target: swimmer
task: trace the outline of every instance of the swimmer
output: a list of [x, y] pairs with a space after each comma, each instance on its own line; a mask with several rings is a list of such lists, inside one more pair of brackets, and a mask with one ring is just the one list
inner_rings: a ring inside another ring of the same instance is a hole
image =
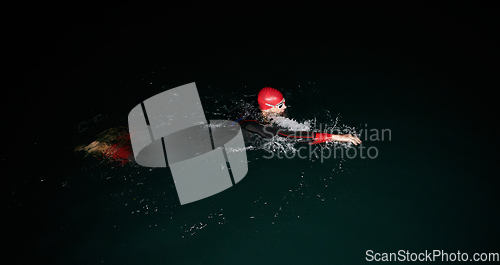
[[[293, 139], [300, 139], [312, 144], [316, 144], [330, 141], [347, 142], [357, 145], [362, 142], [359, 138], [350, 134], [332, 134], [316, 132], [300, 131], [288, 131], [271, 125], [274, 117], [286, 117], [285, 111], [287, 107], [283, 95], [277, 89], [266, 87], [259, 92], [258, 97], [258, 109], [254, 106], [246, 106], [245, 113], [236, 120], [244, 131], [259, 135], [265, 138], [270, 138], [276, 135]], [[113, 161], [117, 161], [123, 164], [133, 161], [133, 154], [130, 140], [130, 136], [126, 127], [121, 126], [106, 130], [98, 135], [95, 141], [87, 145], [82, 145], [75, 148], [75, 151], [82, 151], [87, 154]]]
[[316, 132], [300, 131], [290, 131], [284, 130], [276, 126], [271, 125], [273, 118], [280, 116], [282, 117], [286, 117], [285, 111], [287, 107], [282, 93], [275, 89], [270, 87], [264, 87], [258, 94], [257, 100], [258, 102], [258, 108], [251, 106], [246, 106], [244, 114], [240, 115], [237, 121], [241, 128], [254, 134], [257, 134], [264, 138], [270, 138], [276, 135], [292, 139], [299, 139], [314, 144], [322, 143], [330, 141], [334, 141], [351, 143], [355, 145], [361, 144], [361, 140], [356, 136], [349, 134], [333, 134]]

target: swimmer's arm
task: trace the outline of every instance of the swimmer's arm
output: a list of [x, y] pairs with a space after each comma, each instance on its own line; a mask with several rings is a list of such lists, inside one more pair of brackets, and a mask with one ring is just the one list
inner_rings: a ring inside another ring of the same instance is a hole
[[261, 124], [255, 120], [245, 120], [240, 123], [241, 127], [253, 133], [257, 133], [264, 138], [271, 138], [276, 135], [289, 138], [298, 139], [307, 139], [314, 140], [314, 132], [303, 132], [287, 131], [275, 126], [265, 125]]
[[350, 134], [342, 134], [338, 135], [334, 134], [322, 133], [302, 131], [290, 131], [278, 130], [277, 134], [284, 137], [303, 140], [310, 141], [310, 144], [315, 144], [330, 141], [349, 142], [355, 145], [361, 144], [361, 140], [357, 137]]
[[294, 139], [298, 139], [308, 141], [313, 141], [315, 138], [316, 133], [315, 132], [303, 131], [288, 131], [279, 129], [277, 133], [280, 137], [281, 136]]
[[356, 145], [361, 143], [361, 141], [358, 137], [348, 134], [344, 134], [338, 135], [332, 134], [311, 132], [299, 131], [285, 131], [276, 127], [267, 125], [263, 125], [254, 120], [245, 120], [240, 123], [240, 126], [245, 129], [254, 133], [258, 133], [262, 137], [266, 138], [270, 138], [275, 135], [279, 135], [284, 137], [298, 139], [298, 138], [311, 141], [310, 145], [324, 142], [329, 141], [350, 142]]

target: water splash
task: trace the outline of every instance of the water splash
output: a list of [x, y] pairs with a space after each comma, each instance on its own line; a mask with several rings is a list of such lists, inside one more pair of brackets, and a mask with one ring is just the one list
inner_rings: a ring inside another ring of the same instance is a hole
[[280, 116], [274, 116], [276, 117], [272, 117], [274, 125], [278, 126], [282, 128], [285, 128], [292, 131], [311, 131], [311, 124], [315, 121], [313, 120], [306, 120], [302, 122], [298, 122], [297, 120], [284, 117]]

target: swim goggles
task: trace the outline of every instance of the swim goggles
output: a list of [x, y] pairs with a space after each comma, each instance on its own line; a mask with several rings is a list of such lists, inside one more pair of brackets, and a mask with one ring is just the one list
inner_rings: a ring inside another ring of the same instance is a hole
[[285, 100], [283, 98], [282, 102], [279, 103], [275, 105], [270, 105], [272, 104], [265, 103], [266, 105], [271, 107], [275, 107], [279, 109], [283, 108], [285, 104]]

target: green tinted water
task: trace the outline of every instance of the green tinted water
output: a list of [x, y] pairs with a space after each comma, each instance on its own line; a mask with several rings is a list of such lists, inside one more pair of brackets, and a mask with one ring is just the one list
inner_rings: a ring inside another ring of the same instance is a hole
[[[380, 50], [341, 45], [331, 46], [314, 41], [303, 40], [299, 43], [252, 46], [243, 44], [213, 53], [200, 51], [195, 62], [187, 60], [176, 68], [168, 63], [168, 53], [160, 50], [161, 44], [153, 44], [150, 53], [159, 56], [135, 59], [143, 64], [109, 62], [91, 71], [83, 66], [63, 77], [59, 84], [73, 85], [80, 95], [73, 101], [64, 103], [53, 115], [65, 109], [76, 117], [54, 127], [62, 130], [44, 142], [46, 149], [54, 139], [63, 149], [48, 163], [36, 164], [39, 173], [19, 178], [7, 197], [9, 223], [16, 233], [10, 241], [22, 253], [19, 261], [34, 260], [50, 264], [358, 264], [366, 261], [366, 251], [383, 252], [441, 250], [450, 253], [498, 252], [498, 190], [495, 167], [500, 159], [491, 146], [499, 141], [483, 137], [491, 132], [488, 118], [476, 116], [477, 109], [463, 103], [465, 93], [453, 90], [468, 73], [463, 69], [454, 76], [448, 68], [442, 75], [434, 73], [438, 59], [433, 63], [415, 59], [411, 62]], [[72, 153], [73, 146], [91, 141], [96, 134], [108, 128], [126, 124], [127, 111], [143, 100], [167, 89], [195, 81], [208, 119], [221, 119], [239, 98], [251, 103], [260, 87], [273, 86], [283, 91], [287, 101], [289, 116], [299, 121], [315, 119], [318, 124], [333, 125], [338, 113], [344, 124], [368, 131], [374, 138], [361, 136], [365, 150], [372, 148], [372, 158], [329, 158], [301, 157], [265, 159], [270, 154], [263, 150], [248, 151], [249, 169], [245, 178], [235, 186], [221, 193], [191, 204], [179, 206], [169, 169], [152, 169], [129, 165], [122, 167]], [[88, 129], [79, 133], [78, 124], [104, 114], [104, 119], [89, 123]], [[372, 130], [390, 130], [390, 139], [373, 136]], [[48, 150], [32, 146], [31, 152]]]

